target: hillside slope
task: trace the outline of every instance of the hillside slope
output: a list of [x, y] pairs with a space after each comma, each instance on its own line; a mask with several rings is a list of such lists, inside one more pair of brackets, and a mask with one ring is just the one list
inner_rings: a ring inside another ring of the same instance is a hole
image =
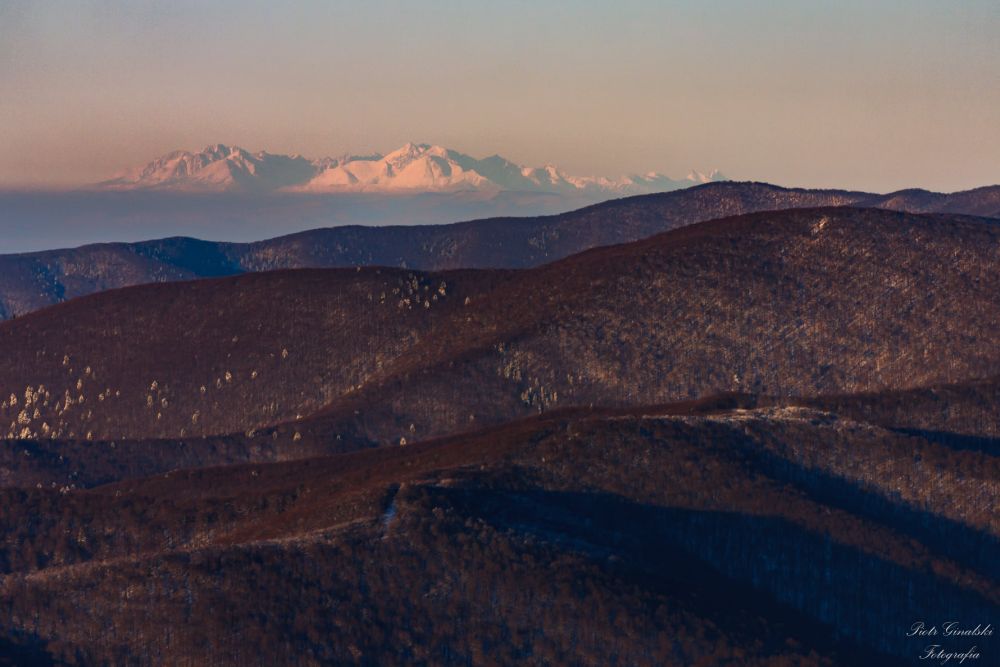
[[259, 441], [393, 443], [459, 431], [559, 407], [592, 405], [623, 406], [684, 400], [727, 391], [786, 397], [892, 390], [1000, 375], [1000, 226], [986, 220], [831, 207], [755, 214], [694, 225], [636, 243], [597, 249], [533, 270], [426, 273], [384, 269], [275, 272], [188, 283], [147, 285], [86, 297], [0, 325], [0, 416], [10, 438], [179, 438], [240, 432]]
[[462, 268], [522, 268], [540, 265], [594, 247], [638, 240], [677, 227], [706, 220], [764, 210], [839, 205], [888, 208], [922, 213], [943, 212], [1000, 218], [1000, 186], [949, 194], [912, 190], [886, 195], [844, 191], [788, 189], [760, 183], [720, 182], [674, 192], [615, 200], [559, 215], [529, 218], [497, 218], [445, 225], [378, 227], [351, 226], [320, 229], [248, 244], [219, 243], [177, 238], [130, 244], [105, 244], [0, 257], [0, 318], [18, 315], [73, 297], [127, 285], [227, 275], [280, 268], [388, 266], [427, 270]]
[[[933, 617], [944, 607], [961, 619], [992, 618], [1000, 605], [997, 559], [997, 460], [814, 410], [791, 408], [701, 411], [661, 405], [632, 412], [563, 411], [447, 439], [306, 461], [179, 471], [81, 491], [0, 489], [0, 614], [6, 641], [31, 657], [88, 664], [132, 660], [145, 664], [218, 661], [228, 664], [456, 664], [813, 665], [906, 665], [927, 642], [901, 633], [917, 617]], [[976, 640], [983, 655], [994, 655], [997, 643], [989, 637]]]

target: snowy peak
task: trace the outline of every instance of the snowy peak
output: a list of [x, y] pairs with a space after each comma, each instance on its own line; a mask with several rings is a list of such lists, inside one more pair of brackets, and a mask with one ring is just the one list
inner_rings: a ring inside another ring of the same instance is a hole
[[448, 150], [438, 146], [434, 146], [427, 144], [408, 143], [400, 148], [384, 156], [382, 159], [391, 165], [398, 167], [402, 167], [416, 160], [426, 157], [436, 157], [447, 158]]
[[552, 165], [541, 167], [520, 166], [498, 155], [480, 159], [437, 145], [408, 143], [387, 154], [353, 155], [308, 159], [299, 155], [270, 154], [264, 151], [253, 153], [237, 146], [214, 144], [199, 152], [175, 151], [154, 160], [146, 165], [128, 170], [97, 186], [103, 189], [120, 190], [152, 189], [215, 192], [240, 191], [279, 191], [315, 193], [366, 192], [518, 191], [619, 196], [673, 190], [697, 184], [724, 179], [716, 170], [708, 174], [693, 170], [685, 179], [675, 180], [654, 172], [617, 178], [569, 175]]
[[690, 181], [696, 183], [702, 183], [702, 184], [711, 182], [728, 180], [716, 168], [706, 175], [702, 172], [694, 170], [691, 171], [686, 178]]
[[146, 165], [126, 171], [99, 185], [103, 189], [121, 190], [152, 189], [217, 192], [253, 190], [275, 190], [310, 179], [315, 170], [312, 162], [299, 156], [272, 155], [262, 151], [255, 154], [239, 147], [216, 144], [195, 153], [187, 151], [176, 151], [154, 160]]

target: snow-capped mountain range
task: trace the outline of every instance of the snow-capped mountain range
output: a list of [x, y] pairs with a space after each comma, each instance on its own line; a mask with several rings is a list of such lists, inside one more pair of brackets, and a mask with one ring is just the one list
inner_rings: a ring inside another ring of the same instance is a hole
[[616, 178], [571, 176], [553, 166], [523, 167], [497, 155], [481, 159], [435, 145], [409, 143], [389, 154], [355, 155], [316, 159], [262, 152], [252, 153], [238, 146], [212, 145], [199, 152], [177, 151], [156, 159], [144, 166], [128, 170], [96, 186], [108, 190], [171, 190], [194, 192], [274, 191], [316, 193], [359, 192], [389, 193], [396, 192], [519, 191], [530, 192], [629, 195], [674, 190], [712, 181], [725, 180], [716, 170], [708, 174], [692, 171], [686, 178], [677, 180], [653, 172]]

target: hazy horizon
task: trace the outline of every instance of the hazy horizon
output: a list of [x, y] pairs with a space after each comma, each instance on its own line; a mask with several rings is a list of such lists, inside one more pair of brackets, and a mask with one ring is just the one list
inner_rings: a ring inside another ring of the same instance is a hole
[[178, 3], [85, 1], [70, 3], [11, 1], [0, 4], [0, 182], [0, 188], [68, 188], [87, 185], [176, 149], [198, 150], [213, 143], [312, 156], [389, 151], [409, 141], [439, 144], [479, 157], [498, 154], [524, 165], [555, 164], [573, 173], [608, 176], [655, 171], [677, 178], [692, 170], [718, 169], [731, 178], [805, 187], [833, 187], [885, 192], [909, 186], [949, 192], [1000, 182], [1000, 20], [1000, 6], [993, 2], [775, 2], [764, 7], [744, 2], [587, 2], [484, 6], [431, 2], [417, 6], [382, 2], [350, 5], [304, 2], [290, 7], [257, 2]]

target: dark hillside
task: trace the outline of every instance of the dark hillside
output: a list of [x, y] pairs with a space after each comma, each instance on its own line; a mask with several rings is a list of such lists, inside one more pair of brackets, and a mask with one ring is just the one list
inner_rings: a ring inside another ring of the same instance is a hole
[[633, 241], [695, 222], [765, 210], [842, 205], [889, 208], [921, 213], [956, 213], [1000, 218], [1000, 185], [946, 195], [913, 189], [885, 195], [837, 190], [788, 189], [762, 183], [718, 182], [673, 192], [614, 200], [559, 215], [521, 218], [498, 218], [443, 225], [376, 227], [350, 226], [314, 230], [247, 244], [206, 242], [188, 238], [175, 238], [129, 244], [107, 244], [0, 257], [0, 318], [22, 314], [67, 299], [116, 287], [287, 268], [320, 268], [377, 265], [426, 270], [461, 268], [527, 268], [559, 259], [593, 247]]
[[0, 415], [10, 437], [106, 439], [195, 436], [243, 432], [249, 437], [299, 440], [345, 438], [391, 443], [461, 430], [554, 408], [586, 405], [623, 406], [686, 400], [726, 391], [783, 397], [893, 390], [1000, 374], [1000, 226], [976, 219], [837, 208], [754, 214], [691, 226], [636, 243], [597, 249], [534, 270], [424, 273], [382, 269], [280, 272], [179, 284], [150, 285], [91, 296], [0, 325]]
[[[134, 659], [142, 663], [221, 661], [232, 664], [361, 663], [663, 665], [900, 665], [923, 647], [896, 630], [944, 607], [964, 618], [991, 618], [1000, 604], [996, 517], [982, 510], [996, 504], [997, 462], [824, 413], [800, 409], [737, 410], [675, 417], [670, 407], [641, 409], [645, 416], [586, 411], [548, 415], [462, 436], [307, 461], [177, 471], [85, 491], [3, 490], [0, 615], [12, 637], [35, 637], [46, 655], [87, 664]], [[950, 481], [943, 486], [925, 485], [928, 461]], [[998, 649], [991, 637], [978, 642], [984, 655]], [[867, 472], [876, 461], [885, 474], [875, 480]]]
[[861, 421], [872, 422], [904, 432], [912, 432], [949, 439], [954, 445], [988, 449], [994, 454], [1000, 454], [1000, 376], [990, 378], [873, 394], [816, 397], [798, 401], [799, 404], [850, 416]]
[[[786, 397], [896, 389], [989, 376], [998, 371], [994, 337], [1000, 318], [995, 267], [1000, 259], [1000, 227], [975, 221], [852, 209], [827, 209], [758, 214], [692, 226], [633, 244], [594, 250], [521, 275], [490, 305], [504, 305], [499, 328], [485, 346], [477, 337], [452, 359], [367, 383], [361, 392], [333, 403], [328, 411], [336, 430], [360, 423], [375, 440], [394, 441], [411, 422], [418, 434], [443, 432], [484, 420], [494, 422], [535, 411], [570, 405], [627, 405], [645, 401], [668, 402], [728, 391]], [[479, 400], [491, 386], [489, 403]]]
[[350, 395], [381, 368], [407, 362], [402, 356], [434, 329], [436, 321], [451, 322], [469, 294], [475, 296], [506, 278], [504, 274], [430, 276], [397, 270], [371, 269], [285, 272], [250, 274], [230, 279], [149, 285], [86, 297], [0, 325], [0, 338], [11, 352], [3, 361], [1, 414], [10, 437], [80, 439], [174, 437], [248, 431], [273, 422], [298, 419], [340, 396]]

